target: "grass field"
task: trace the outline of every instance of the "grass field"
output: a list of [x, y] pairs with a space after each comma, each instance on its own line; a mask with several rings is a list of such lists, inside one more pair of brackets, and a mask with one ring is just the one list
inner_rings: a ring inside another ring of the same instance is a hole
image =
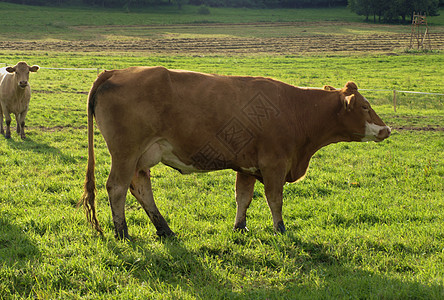
[[[127, 13], [120, 10], [103, 10], [79, 8], [34, 7], [17, 5], [1, 2], [0, 10], [6, 12], [0, 20], [1, 36], [0, 51], [22, 51], [95, 52], [142, 52], [148, 55], [169, 54], [218, 55], [248, 55], [261, 53], [274, 56], [279, 54], [288, 55], [350, 54], [374, 52], [395, 54], [404, 52], [409, 48], [411, 29], [409, 25], [378, 25], [362, 22], [362, 17], [353, 14], [345, 8], [325, 9], [240, 9], [212, 8], [212, 14], [204, 16], [197, 14], [198, 7], [186, 6], [181, 10], [171, 7], [154, 8], [150, 10]], [[429, 27], [431, 48], [436, 51], [444, 50], [444, 16], [429, 17], [428, 22], [433, 26]]]
[[[87, 156], [86, 125], [86, 94], [96, 76], [96, 71], [52, 70], [43, 68], [29, 79], [34, 91], [27, 120], [28, 138], [23, 141], [14, 133], [11, 140], [0, 139], [0, 299], [254, 299], [442, 299], [444, 295], [444, 161], [443, 96], [400, 94], [396, 114], [392, 106], [392, 94], [384, 92], [362, 92], [387, 124], [395, 128], [391, 137], [382, 143], [342, 143], [325, 147], [313, 157], [307, 177], [302, 182], [285, 185], [283, 209], [288, 235], [275, 235], [261, 183], [256, 185], [253, 202], [249, 210], [249, 232], [245, 234], [231, 232], [235, 214], [234, 187], [235, 173], [229, 170], [204, 174], [183, 175], [160, 164], [152, 169], [154, 193], [158, 206], [178, 237], [159, 241], [150, 221], [133, 197], [128, 194], [126, 211], [132, 242], [115, 241], [105, 185], [111, 162], [107, 149], [99, 131], [95, 134], [98, 190], [98, 215], [106, 234], [101, 238], [86, 224], [85, 215], [75, 207], [81, 195]], [[143, 52], [84, 52], [32, 51], [22, 49], [0, 51], [0, 62], [13, 64], [22, 59], [42, 67], [88, 68], [112, 69], [136, 65], [156, 65], [214, 73], [269, 76], [295, 85], [320, 87], [326, 84], [341, 87], [350, 79], [364, 89], [393, 89], [443, 93], [444, 57], [443, 53], [386, 55], [376, 52], [336, 55], [320, 53], [313, 55], [237, 55], [147, 54]], [[263, 14], [267, 21], [279, 21], [263, 10], [245, 10], [247, 17]], [[220, 14], [230, 15], [225, 22], [240, 22], [231, 10], [219, 10]], [[67, 9], [51, 8], [47, 18], [52, 20]], [[337, 11], [328, 11], [318, 18], [335, 20]], [[71, 26], [84, 24], [68, 16], [65, 21]], [[176, 17], [162, 10], [158, 20]], [[277, 27], [275, 37], [288, 34], [282, 27]], [[102, 18], [110, 18], [109, 14], [124, 14], [120, 12], [106, 12]], [[173, 34], [183, 34], [183, 29], [178, 25]], [[6, 33], [1, 39], [17, 41]], [[191, 16], [187, 21], [177, 18], [177, 22], [194, 22]], [[373, 29], [385, 32], [385, 25]], [[10, 4], [0, 3], [0, 7], [8, 8]], [[60, 39], [57, 33], [48, 38]], [[49, 9], [34, 8], [42, 13]]]

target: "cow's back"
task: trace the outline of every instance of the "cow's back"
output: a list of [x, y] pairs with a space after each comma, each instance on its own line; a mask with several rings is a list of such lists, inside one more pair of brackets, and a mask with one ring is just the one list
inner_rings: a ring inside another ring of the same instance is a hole
[[3, 98], [4, 98], [11, 93], [12, 87], [12, 81], [13, 75], [6, 71], [6, 68], [0, 68], [0, 97]]
[[[174, 150], [176, 156], [186, 164], [194, 165], [198, 164], [199, 169], [234, 168], [238, 165], [257, 166], [256, 155], [262, 143], [273, 143], [279, 130], [284, 128], [275, 122], [285, 123], [284, 119], [277, 117], [283, 114], [280, 96], [282, 83], [267, 78], [212, 75], [194, 72], [167, 69], [160, 67], [135, 67], [106, 73], [107, 78], [97, 89], [95, 105], [96, 120], [111, 152], [120, 151], [123, 144], [146, 148], [158, 140], [165, 140]], [[209, 161], [199, 161], [204, 155]]]

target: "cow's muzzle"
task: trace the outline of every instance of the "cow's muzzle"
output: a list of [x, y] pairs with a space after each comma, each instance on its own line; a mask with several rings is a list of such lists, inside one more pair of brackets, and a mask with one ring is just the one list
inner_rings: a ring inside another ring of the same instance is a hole
[[28, 81], [20, 81], [19, 83], [19, 87], [24, 88], [26, 88], [28, 85]]
[[377, 138], [380, 142], [381, 141], [389, 137], [391, 133], [391, 128], [387, 126], [386, 127], [380, 130], [377, 136]]
[[391, 132], [391, 128], [385, 125], [379, 125], [371, 123], [366, 123], [366, 127], [364, 136], [361, 141], [363, 142], [372, 141], [378, 142], [382, 141], [390, 136]]

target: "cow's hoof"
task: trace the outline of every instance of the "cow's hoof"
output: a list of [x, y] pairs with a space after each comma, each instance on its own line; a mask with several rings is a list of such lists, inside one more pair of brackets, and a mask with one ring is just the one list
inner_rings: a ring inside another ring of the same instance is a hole
[[249, 231], [247, 227], [246, 226], [246, 220], [243, 221], [239, 223], [235, 223], [233, 230], [236, 231], [238, 231], [242, 233], [245, 233]]
[[236, 232], [245, 233], [249, 232], [249, 230], [246, 226], [246, 222], [245, 221], [239, 224], [235, 224], [234, 228], [232, 229]]
[[284, 221], [280, 221], [278, 224], [277, 229], [276, 231], [281, 234], [285, 234], [286, 231], [285, 226], [283, 222]]
[[121, 226], [117, 227], [116, 225], [115, 227], [120, 229], [117, 230], [116, 228], [115, 233], [115, 238], [118, 240], [126, 240], [130, 241], [131, 239], [128, 233], [128, 229], [126, 223], [126, 222]]
[[249, 229], [246, 227], [242, 228], [235, 228], [234, 231], [236, 232], [240, 232], [238, 233], [244, 234], [249, 232]]
[[160, 238], [174, 237], [175, 233], [169, 228], [166, 229], [161, 229], [157, 230], [156, 235]]
[[127, 241], [131, 242], [132, 241], [131, 237], [127, 234], [115, 234], [115, 239], [118, 240], [123, 241]]

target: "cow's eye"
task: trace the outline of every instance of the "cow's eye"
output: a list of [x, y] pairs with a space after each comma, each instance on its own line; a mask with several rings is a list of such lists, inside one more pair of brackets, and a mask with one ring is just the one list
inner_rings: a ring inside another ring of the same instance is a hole
[[367, 110], [365, 111], [369, 110], [369, 107], [367, 105], [364, 105], [362, 106], [363, 110]]

